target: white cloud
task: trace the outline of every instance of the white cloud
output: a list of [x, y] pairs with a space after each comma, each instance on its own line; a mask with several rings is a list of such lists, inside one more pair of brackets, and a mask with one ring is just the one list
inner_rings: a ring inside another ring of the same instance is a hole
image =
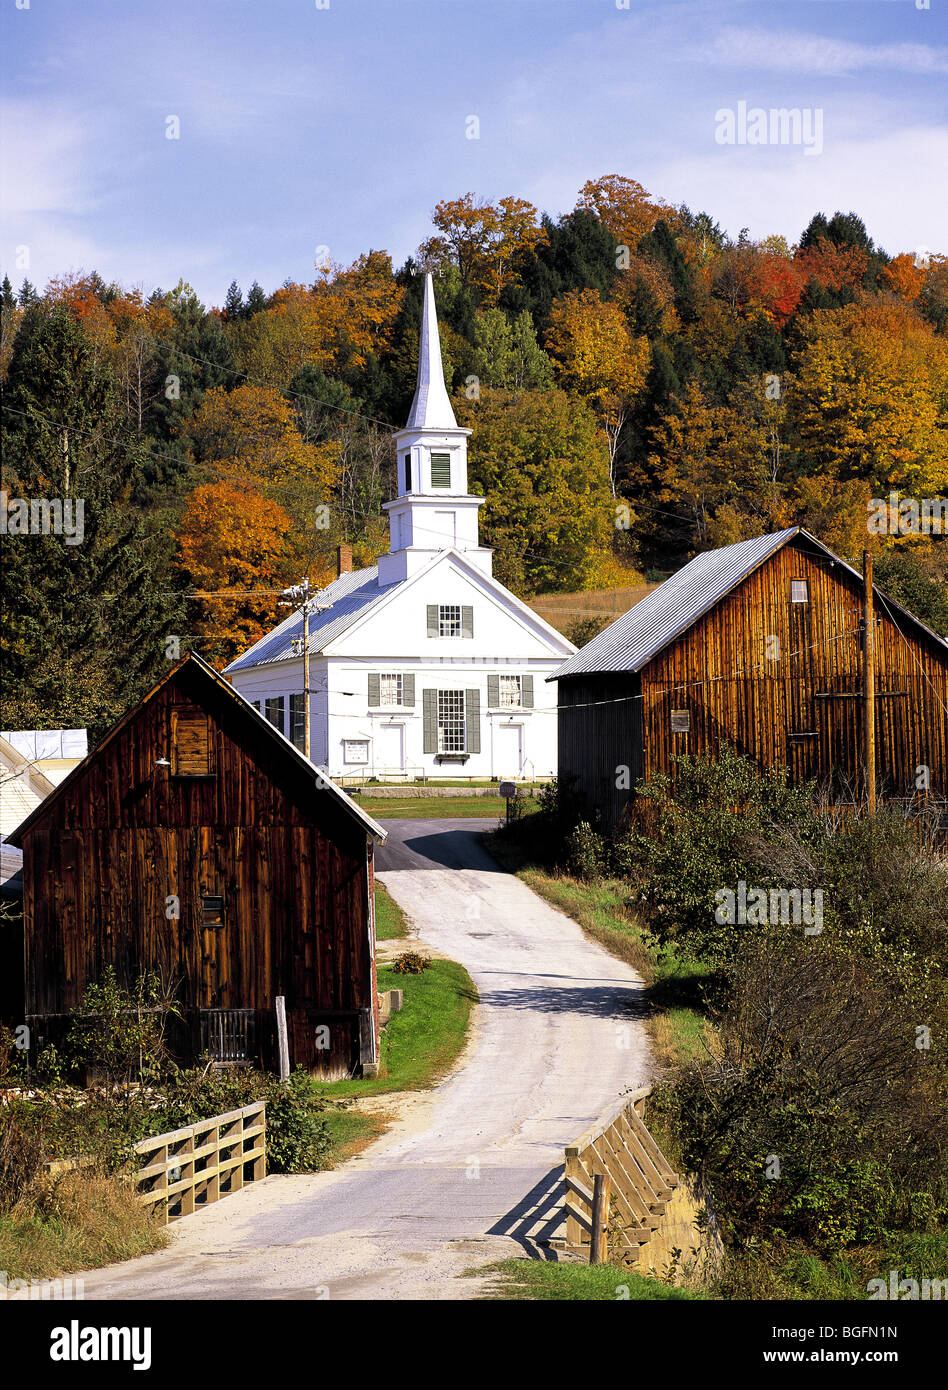
[[831, 76], [842, 76], [869, 70], [918, 75], [938, 75], [948, 73], [948, 49], [918, 43], [866, 44], [817, 35], [774, 30], [748, 29], [732, 26], [725, 29], [708, 42], [683, 49], [678, 58], [696, 59], [720, 66]]

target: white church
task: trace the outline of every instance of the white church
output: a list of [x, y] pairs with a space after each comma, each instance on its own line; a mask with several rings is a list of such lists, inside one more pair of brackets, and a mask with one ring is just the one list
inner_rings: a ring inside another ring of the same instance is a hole
[[[397, 499], [384, 505], [390, 520], [390, 548], [373, 567], [352, 572], [349, 547], [339, 547], [339, 577], [317, 595], [318, 609], [309, 616], [311, 759], [333, 778], [530, 778], [554, 775], [557, 756], [556, 684], [545, 681], [577, 649], [492, 577], [492, 552], [479, 544], [478, 512], [485, 499], [467, 493], [467, 430], [458, 427], [444, 381], [431, 274], [426, 276], [417, 383], [407, 425], [396, 433]], [[304, 728], [303, 617], [299, 609], [225, 669], [234, 687], [301, 749]]]

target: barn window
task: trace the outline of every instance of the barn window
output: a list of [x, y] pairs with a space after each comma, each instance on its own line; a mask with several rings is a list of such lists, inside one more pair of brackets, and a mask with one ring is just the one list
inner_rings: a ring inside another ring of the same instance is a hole
[[808, 582], [804, 579], [793, 579], [791, 582], [791, 603], [796, 604], [806, 604], [808, 601]]
[[213, 773], [213, 749], [209, 731], [207, 715], [200, 711], [186, 712], [178, 710], [172, 712], [171, 723], [172, 767], [174, 777], [197, 777], [208, 776]]
[[218, 927], [224, 925], [224, 896], [202, 895], [201, 900], [202, 924], [206, 927]]
[[690, 710], [671, 710], [671, 733], [688, 733], [690, 730]]
[[283, 696], [266, 698], [265, 705], [265, 714], [268, 721], [282, 733], [284, 729], [285, 713], [285, 701]]
[[432, 489], [449, 489], [451, 485], [451, 457], [449, 453], [432, 453], [430, 456]]

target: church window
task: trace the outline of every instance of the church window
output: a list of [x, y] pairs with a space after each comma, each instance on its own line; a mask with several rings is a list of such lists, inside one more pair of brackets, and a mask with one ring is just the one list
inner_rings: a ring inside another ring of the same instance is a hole
[[499, 703], [501, 708], [519, 708], [522, 704], [521, 676], [517, 675], [501, 675], [499, 679]]
[[451, 485], [451, 457], [449, 453], [432, 453], [430, 457], [431, 477], [431, 488], [449, 489]]
[[461, 605], [439, 605], [439, 637], [460, 637], [462, 634]]
[[268, 721], [282, 733], [284, 732], [285, 712], [285, 701], [283, 696], [266, 698], [265, 705], [265, 715]]
[[439, 690], [437, 694], [438, 698], [438, 753], [461, 753], [465, 751], [465, 696], [463, 690]]
[[380, 695], [379, 702], [380, 706], [401, 706], [403, 702], [403, 678], [401, 674], [388, 674], [382, 673], [380, 677]]

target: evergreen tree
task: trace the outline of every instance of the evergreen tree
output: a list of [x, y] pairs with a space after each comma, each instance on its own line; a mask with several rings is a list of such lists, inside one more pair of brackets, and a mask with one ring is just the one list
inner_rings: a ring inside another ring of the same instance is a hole
[[6, 582], [18, 598], [8, 609], [0, 639], [5, 675], [2, 702], [3, 727], [89, 727], [94, 740], [153, 682], [162, 665], [166, 635], [176, 630], [180, 610], [162, 595], [158, 573], [167, 571], [167, 537], [131, 505], [131, 493], [141, 465], [141, 445], [121, 438], [121, 414], [109, 368], [97, 356], [83, 330], [66, 309], [42, 303], [29, 308], [12, 353], [4, 399], [3, 447], [9, 496], [60, 503], [65, 517], [73, 507], [73, 534], [8, 534], [2, 538]]
[[248, 319], [267, 307], [267, 297], [258, 283], [255, 279], [248, 293], [244, 310], [244, 317]]
[[224, 308], [224, 315], [228, 322], [234, 322], [243, 316], [244, 308], [243, 295], [236, 281], [232, 281], [227, 292]]

